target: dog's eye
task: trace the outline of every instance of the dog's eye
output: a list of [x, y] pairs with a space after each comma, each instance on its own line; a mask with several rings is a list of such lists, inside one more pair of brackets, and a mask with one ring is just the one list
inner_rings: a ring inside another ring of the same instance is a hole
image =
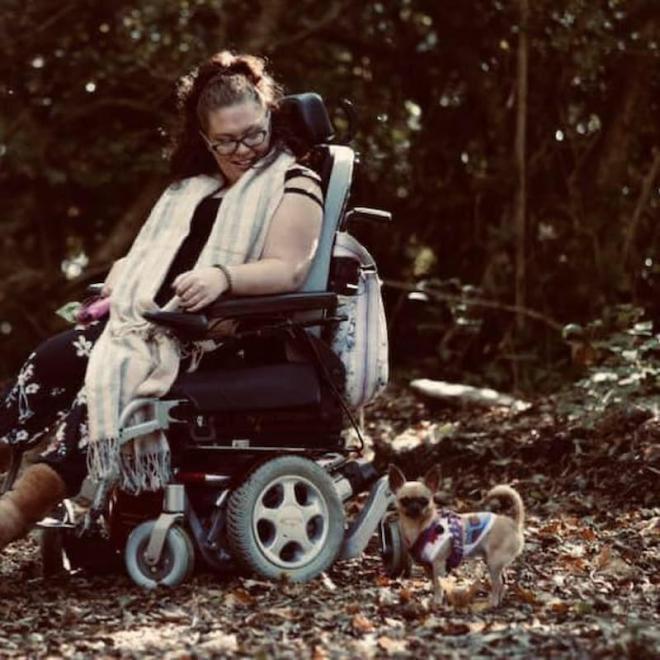
[[403, 506], [407, 506], [411, 504], [413, 498], [405, 497], [400, 499], [400, 501]]
[[422, 507], [426, 507], [429, 503], [429, 502], [428, 498], [420, 497], [421, 498], [417, 498], [417, 500], [418, 504]]

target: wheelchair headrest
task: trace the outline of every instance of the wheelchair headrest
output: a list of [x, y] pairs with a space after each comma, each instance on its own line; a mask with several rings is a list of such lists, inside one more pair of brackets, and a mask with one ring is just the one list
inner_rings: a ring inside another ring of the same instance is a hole
[[303, 94], [290, 95], [283, 98], [279, 110], [286, 119], [296, 136], [311, 146], [330, 143], [334, 138], [334, 129], [330, 120], [322, 97], [315, 93], [301, 93]]

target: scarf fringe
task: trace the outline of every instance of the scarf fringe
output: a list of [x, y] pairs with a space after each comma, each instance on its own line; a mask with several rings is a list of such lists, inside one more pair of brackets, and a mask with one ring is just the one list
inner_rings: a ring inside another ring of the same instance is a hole
[[171, 480], [171, 456], [167, 443], [155, 443], [146, 451], [140, 451], [131, 443], [120, 452], [118, 438], [110, 438], [98, 442], [89, 444], [87, 454], [87, 464], [89, 472], [96, 480], [104, 480], [117, 481], [120, 488], [130, 494], [137, 495], [145, 491], [153, 492], [164, 488]]

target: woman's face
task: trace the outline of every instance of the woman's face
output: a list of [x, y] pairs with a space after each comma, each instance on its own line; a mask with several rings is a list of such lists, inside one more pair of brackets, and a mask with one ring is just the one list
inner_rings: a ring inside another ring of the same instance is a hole
[[229, 183], [233, 183], [269, 150], [271, 136], [269, 111], [259, 104], [251, 101], [241, 103], [209, 111], [206, 130], [202, 134], [222, 173]]

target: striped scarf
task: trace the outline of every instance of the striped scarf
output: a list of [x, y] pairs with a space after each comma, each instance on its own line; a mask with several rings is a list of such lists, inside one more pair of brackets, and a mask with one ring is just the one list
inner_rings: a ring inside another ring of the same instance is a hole
[[[170, 333], [144, 319], [143, 312], [159, 311], [154, 298], [183, 239], [188, 235], [194, 210], [200, 201], [220, 188], [222, 182], [219, 177], [200, 175], [170, 185], [155, 205], [126, 257], [121, 276], [111, 294], [109, 321], [92, 349], [86, 372], [84, 385], [89, 421], [88, 470], [93, 479], [118, 479], [121, 488], [133, 493], [162, 488], [170, 479], [170, 456], [168, 444], [162, 431], [139, 437], [119, 450], [119, 415], [133, 399], [144, 397], [160, 398], [170, 389], [178, 374], [182, 345]], [[282, 198], [285, 172], [295, 160], [289, 153], [281, 153], [266, 167], [249, 169], [225, 194], [208, 240], [201, 252], [195, 267], [210, 266], [214, 264], [235, 265], [258, 260], [261, 255], [270, 221]], [[146, 411], [140, 410], [128, 423], [144, 422]], [[169, 310], [176, 310], [176, 298], [164, 307]]]

